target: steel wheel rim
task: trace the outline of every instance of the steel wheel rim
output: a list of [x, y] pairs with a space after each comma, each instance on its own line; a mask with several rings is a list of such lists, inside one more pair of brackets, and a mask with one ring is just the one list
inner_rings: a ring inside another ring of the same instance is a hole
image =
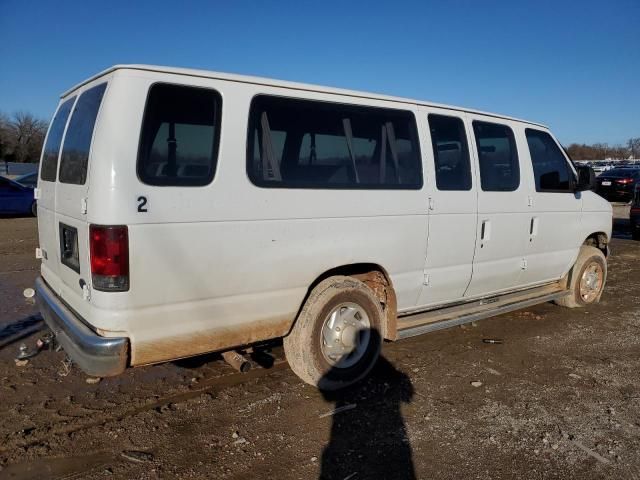
[[345, 302], [334, 308], [325, 319], [323, 323], [320, 339], [321, 352], [325, 360], [334, 368], [350, 368], [359, 362], [364, 356], [368, 348], [371, 337], [371, 325], [369, 317], [363, 308], [355, 303]]
[[596, 299], [602, 287], [603, 279], [603, 267], [597, 262], [590, 262], [584, 270], [580, 280], [580, 298], [586, 303], [590, 303]]

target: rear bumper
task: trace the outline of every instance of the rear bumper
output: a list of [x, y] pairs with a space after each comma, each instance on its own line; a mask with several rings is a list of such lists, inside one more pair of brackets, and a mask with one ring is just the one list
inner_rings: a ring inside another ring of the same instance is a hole
[[39, 276], [35, 283], [38, 305], [46, 323], [56, 336], [56, 340], [61, 344], [65, 351], [78, 366], [89, 375], [103, 377], [116, 375], [123, 372], [127, 366], [128, 361], [129, 339], [123, 337], [115, 338], [101, 337], [84, 324], [70, 309], [65, 306], [59, 298]]
[[599, 195], [608, 200], [631, 200], [633, 197], [633, 190], [624, 188], [620, 189], [597, 189], [596, 191]]

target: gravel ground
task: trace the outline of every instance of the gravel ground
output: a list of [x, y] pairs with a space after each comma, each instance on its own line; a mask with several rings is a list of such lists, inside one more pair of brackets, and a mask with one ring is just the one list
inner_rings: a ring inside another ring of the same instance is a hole
[[[13, 361], [20, 342], [32, 346], [41, 332], [14, 342], [9, 326], [33, 317], [36, 308], [24, 300], [21, 290], [32, 285], [39, 265], [32, 255], [36, 244], [36, 221], [29, 218], [1, 218], [0, 229], [0, 478], [116, 478], [129, 479], [182, 478], [375, 479], [394, 478], [492, 479], [499, 478], [640, 478], [640, 297], [640, 243], [630, 241], [625, 220], [616, 220], [608, 283], [601, 303], [587, 309], [570, 310], [547, 304], [469, 325], [385, 345], [382, 359], [367, 380], [344, 392], [325, 396], [299, 381], [287, 366], [279, 346], [272, 348], [273, 366], [238, 375], [214, 355], [130, 370], [118, 377], [94, 382], [72, 365], [69, 369], [63, 352], [44, 351], [21, 367]], [[485, 338], [503, 338], [503, 344], [483, 344]], [[616, 216], [625, 217], [625, 207], [616, 207]]]

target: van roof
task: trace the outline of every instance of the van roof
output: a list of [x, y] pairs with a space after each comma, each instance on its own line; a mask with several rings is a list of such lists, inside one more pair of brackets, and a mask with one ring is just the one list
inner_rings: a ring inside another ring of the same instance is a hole
[[224, 80], [259, 85], [278, 87], [306, 91], [387, 101], [442, 108], [478, 114], [521, 122], [546, 128], [543, 124], [499, 114], [472, 109], [412, 99], [366, 92], [287, 81], [267, 78], [194, 69], [138, 64], [119, 64], [111, 67], [81, 82], [62, 94], [61, 99], [84, 85], [96, 79], [121, 69], [132, 70], [140, 70], [154, 72]]

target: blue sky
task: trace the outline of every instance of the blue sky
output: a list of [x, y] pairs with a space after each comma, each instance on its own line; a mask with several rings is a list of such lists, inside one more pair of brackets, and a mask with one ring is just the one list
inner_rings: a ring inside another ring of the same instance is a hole
[[263, 76], [398, 95], [502, 113], [545, 123], [553, 129], [561, 142], [605, 142], [615, 144], [640, 135], [640, 0], [578, 1], [399, 1], [301, 1], [283, 2], [207, 1], [50, 1], [0, 0], [0, 112], [28, 111], [49, 119], [60, 93], [77, 82], [115, 63], [143, 63], [190, 67]]

